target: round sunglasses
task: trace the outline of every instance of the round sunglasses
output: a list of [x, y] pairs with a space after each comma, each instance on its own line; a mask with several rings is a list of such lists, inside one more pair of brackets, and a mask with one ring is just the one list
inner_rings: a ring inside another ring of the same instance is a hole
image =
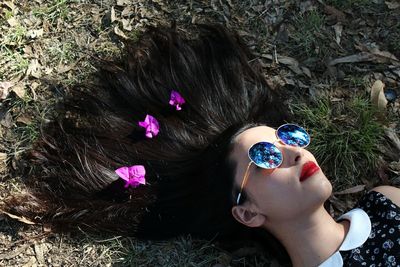
[[[249, 170], [252, 163], [261, 168], [266, 169], [273, 169], [277, 168], [282, 164], [283, 160], [283, 155], [281, 151], [274, 144], [276, 141], [274, 143], [266, 142], [259, 142], [254, 144], [249, 148], [248, 155], [250, 161], [247, 167], [241, 184], [240, 191], [236, 200], [236, 204], [239, 205], [241, 194], [249, 176]], [[284, 144], [295, 147], [299, 147], [303, 148], [308, 146], [310, 142], [310, 136], [305, 129], [297, 125], [293, 124], [284, 124], [279, 127], [275, 132], [276, 138]]]

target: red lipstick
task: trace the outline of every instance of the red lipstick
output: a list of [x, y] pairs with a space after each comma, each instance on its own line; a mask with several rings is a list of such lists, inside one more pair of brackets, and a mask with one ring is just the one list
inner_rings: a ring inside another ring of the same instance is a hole
[[305, 180], [311, 176], [315, 173], [321, 169], [314, 163], [315, 162], [309, 161], [304, 164], [301, 172], [300, 179], [301, 182]]

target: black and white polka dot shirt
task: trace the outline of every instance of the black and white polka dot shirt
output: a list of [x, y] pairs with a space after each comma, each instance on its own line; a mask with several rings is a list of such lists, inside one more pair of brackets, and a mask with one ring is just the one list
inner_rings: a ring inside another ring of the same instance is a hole
[[356, 207], [364, 210], [369, 216], [371, 223], [371, 231], [365, 243], [360, 246], [349, 251], [343, 251], [342, 254], [344, 266], [400, 266], [400, 208], [382, 194], [375, 191], [370, 191], [359, 201]]

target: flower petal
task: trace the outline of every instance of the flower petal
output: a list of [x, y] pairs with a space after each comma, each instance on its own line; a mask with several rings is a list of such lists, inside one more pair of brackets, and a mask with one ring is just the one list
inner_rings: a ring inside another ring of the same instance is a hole
[[181, 110], [181, 106], [179, 106], [185, 103], [185, 102], [184, 98], [176, 91], [172, 90], [171, 92], [169, 104], [175, 106], [176, 108], [176, 110]]
[[159, 133], [159, 124], [157, 120], [152, 116], [148, 114], [147, 114], [145, 119], [143, 122], [139, 122], [139, 126], [146, 128], [146, 137], [151, 138], [155, 136]]
[[142, 165], [132, 165], [134, 166], [126, 167], [122, 167], [118, 169], [115, 171], [122, 179], [126, 181], [125, 188], [129, 187], [130, 186], [135, 188], [141, 184], [146, 184], [145, 181], [145, 176], [146, 172], [144, 166]]
[[129, 176], [130, 178], [135, 177], [144, 177], [146, 173], [145, 168], [143, 165], [134, 165], [129, 167], [128, 168]]
[[115, 171], [116, 174], [121, 178], [126, 181], [129, 181], [129, 171], [128, 167], [121, 167], [116, 170]]

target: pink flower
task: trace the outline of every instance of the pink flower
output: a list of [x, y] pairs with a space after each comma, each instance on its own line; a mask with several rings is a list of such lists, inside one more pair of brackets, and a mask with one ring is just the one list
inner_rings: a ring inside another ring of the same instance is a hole
[[137, 187], [141, 184], [145, 185], [145, 173], [146, 173], [145, 169], [143, 165], [135, 165], [128, 167], [124, 167], [118, 168], [115, 172], [119, 177], [126, 181], [125, 188], [132, 186], [133, 188]]
[[185, 103], [185, 101], [183, 97], [176, 91], [172, 90], [171, 93], [169, 104], [176, 107], [176, 110], [181, 110], [181, 105]]
[[159, 133], [159, 124], [157, 120], [152, 116], [147, 114], [144, 121], [143, 122], [141, 121], [137, 124], [140, 124], [138, 125], [146, 129], [146, 137], [151, 138], [155, 136]]

